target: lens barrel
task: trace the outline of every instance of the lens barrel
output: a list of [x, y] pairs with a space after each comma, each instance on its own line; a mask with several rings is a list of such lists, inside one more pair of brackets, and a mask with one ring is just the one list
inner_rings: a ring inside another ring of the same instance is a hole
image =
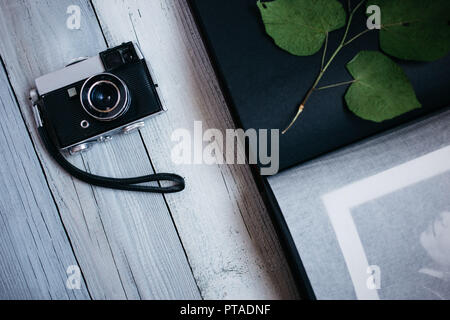
[[128, 111], [131, 101], [128, 89], [125, 83], [115, 75], [107, 73], [103, 73], [92, 77], [87, 80], [82, 87], [81, 92], [81, 103], [85, 111], [94, 118], [101, 121], [111, 121], [118, 118]]

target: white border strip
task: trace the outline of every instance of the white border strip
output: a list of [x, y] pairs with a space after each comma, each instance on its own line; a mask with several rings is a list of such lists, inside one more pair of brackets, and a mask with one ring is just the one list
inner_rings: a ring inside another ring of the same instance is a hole
[[354, 286], [357, 298], [361, 300], [380, 300], [377, 291], [369, 289], [366, 283], [369, 276], [367, 270], [369, 266], [367, 258], [351, 213], [351, 209], [357, 206], [381, 197], [419, 182], [439, 175], [450, 170], [450, 146], [446, 147], [376, 175], [351, 184], [325, 195], [322, 197], [341, 249]]

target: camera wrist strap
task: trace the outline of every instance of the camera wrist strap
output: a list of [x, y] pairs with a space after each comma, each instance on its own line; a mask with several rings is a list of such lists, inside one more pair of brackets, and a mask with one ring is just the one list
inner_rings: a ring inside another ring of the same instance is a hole
[[[180, 192], [185, 189], [185, 181], [181, 176], [174, 174], [154, 174], [140, 177], [123, 179], [119, 178], [111, 178], [94, 175], [81, 170], [69, 163], [53, 143], [44, 125], [38, 125], [38, 131], [44, 145], [47, 150], [57, 163], [70, 174], [79, 180], [95, 186], [106, 188], [119, 190], [152, 193], [159, 193], [164, 194]], [[142, 185], [143, 183], [156, 182], [163, 182], [161, 181], [173, 182], [172, 186], [165, 187], [155, 186], [150, 186]]]

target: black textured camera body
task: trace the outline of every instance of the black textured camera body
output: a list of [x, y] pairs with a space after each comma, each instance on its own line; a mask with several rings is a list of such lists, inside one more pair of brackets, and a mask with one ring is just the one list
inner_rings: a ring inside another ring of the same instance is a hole
[[[106, 69], [107, 73], [116, 76], [126, 85], [130, 101], [128, 110], [118, 118], [111, 121], [102, 121], [91, 116], [86, 110], [80, 100], [83, 85], [89, 79], [84, 79], [80, 81], [58, 89], [41, 96], [40, 112], [43, 120], [47, 125], [48, 130], [57, 147], [61, 150], [66, 150], [82, 143], [100, 141], [113, 135], [128, 125], [138, 122], [163, 111], [163, 108], [154, 83], [151, 77], [145, 59], [135, 59], [131, 62], [127, 62], [121, 66], [110, 70]], [[77, 92], [71, 96], [68, 92]]]
[[[75, 178], [95, 186], [117, 190], [153, 193], [175, 193], [185, 189], [185, 179], [178, 175], [165, 173], [149, 174], [140, 177], [126, 178], [115, 178], [100, 176], [81, 170], [69, 162], [64, 155], [74, 155], [85, 151], [98, 142], [109, 141], [115, 134], [126, 134], [137, 130], [145, 126], [144, 120], [151, 116], [158, 114], [164, 110], [158, 95], [158, 86], [154, 84], [145, 60], [139, 47], [132, 42], [128, 42], [100, 53], [90, 58], [79, 58], [62, 69], [43, 75], [35, 80], [36, 87], [30, 90], [30, 101], [38, 132], [42, 142], [48, 152], [58, 164]], [[169, 186], [147, 185], [147, 183], [169, 181]]]

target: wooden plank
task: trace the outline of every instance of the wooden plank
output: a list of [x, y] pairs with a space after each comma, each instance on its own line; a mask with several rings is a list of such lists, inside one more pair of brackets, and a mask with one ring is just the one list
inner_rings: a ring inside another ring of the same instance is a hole
[[[181, 194], [166, 196], [202, 295], [208, 299], [233, 298], [261, 299], [298, 298], [297, 293], [265, 206], [259, 194], [249, 168], [245, 166], [228, 166], [187, 165], [176, 167], [176, 171], [187, 178], [188, 189]], [[166, 114], [152, 120], [142, 132], [143, 137], [157, 171], [173, 171], [174, 166], [169, 159], [173, 145], [170, 139], [174, 129], [181, 128], [193, 131], [194, 121], [202, 121], [204, 129], [215, 128], [224, 131], [235, 127], [220, 90], [218, 84], [186, 1], [158, 0], [147, 1], [143, 0], [94, 0], [93, 3], [108, 42], [112, 45], [131, 40], [138, 41], [152, 67], [162, 91], [163, 98], [169, 110]]]
[[[76, 255], [84, 274], [89, 292], [96, 299], [171, 299], [200, 298], [199, 293], [180, 241], [163, 197], [159, 195], [150, 195], [106, 190], [89, 186], [71, 178], [50, 160], [37, 137], [27, 97], [34, 78], [62, 67], [74, 57], [95, 55], [106, 47], [101, 31], [89, 1], [85, 0], [19, 1], [0, 0], [0, 51], [27, 126], [30, 132], [61, 216], [70, 238]], [[118, 138], [113, 143], [102, 145], [82, 156], [73, 159], [75, 164], [101, 174], [113, 176], [133, 176], [154, 172], [139, 134]], [[70, 30], [66, 27], [67, 9], [71, 5], [78, 5], [81, 9], [81, 30]]]
[[69, 266], [76, 266], [77, 262], [74, 255], [34, 149], [12, 92], [4, 69], [0, 65], [0, 112], [2, 119], [0, 123], [0, 275], [0, 299], [90, 299], [84, 284], [81, 290], [69, 290], [66, 286], [67, 276], [66, 271]]

